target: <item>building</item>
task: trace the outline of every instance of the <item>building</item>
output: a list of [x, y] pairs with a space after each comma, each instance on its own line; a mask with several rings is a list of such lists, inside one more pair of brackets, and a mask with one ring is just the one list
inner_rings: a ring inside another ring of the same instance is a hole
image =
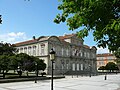
[[117, 63], [115, 62], [116, 58], [113, 54], [107, 53], [103, 53], [105, 54], [97, 54], [97, 69], [102, 66], [107, 66], [105, 65], [109, 62], [112, 62]]
[[43, 59], [47, 66], [46, 70], [45, 70], [47, 74], [51, 74], [51, 62], [49, 57], [49, 53], [52, 48], [54, 49], [56, 53], [54, 67], [54, 74], [78, 74], [91, 73], [95, 74], [97, 72], [96, 55], [96, 47], [94, 46], [90, 48], [89, 46], [83, 44], [83, 39], [77, 37], [76, 34], [68, 34], [70, 35], [58, 36], [42, 36], [36, 39], [35, 37], [31, 40], [18, 43], [16, 43], [16, 48], [20, 51], [17, 53], [27, 53], [27, 54], [39, 57], [41, 59]]

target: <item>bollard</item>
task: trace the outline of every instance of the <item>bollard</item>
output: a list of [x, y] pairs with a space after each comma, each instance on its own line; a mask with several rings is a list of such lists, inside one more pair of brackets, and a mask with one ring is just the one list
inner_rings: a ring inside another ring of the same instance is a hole
[[107, 80], [107, 76], [105, 74], [105, 80]]

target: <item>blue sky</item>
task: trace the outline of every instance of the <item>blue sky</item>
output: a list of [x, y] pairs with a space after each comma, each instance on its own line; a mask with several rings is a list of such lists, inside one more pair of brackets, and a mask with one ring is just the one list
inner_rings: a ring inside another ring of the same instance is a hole
[[[16, 43], [16, 42], [28, 40], [33, 38], [31, 37], [34, 36], [38, 37], [44, 35], [46, 36], [51, 35], [61, 36], [61, 35], [74, 33], [77, 31], [70, 31], [68, 30], [68, 26], [66, 26], [66, 23], [56, 24], [53, 21], [55, 17], [58, 13], [61, 13], [61, 11], [57, 10], [57, 6], [61, 3], [57, 1], [59, 0], [32, 0], [28, 1], [22, 0], [0, 0], [0, 14], [2, 15], [2, 19], [3, 21], [1, 26], [0, 24], [0, 41], [12, 43]], [[84, 43], [90, 46], [96, 46], [96, 42], [94, 42], [92, 35], [92, 33], [90, 33], [90, 35], [84, 39]], [[106, 49], [98, 48], [98, 53], [106, 53], [109, 51]]]

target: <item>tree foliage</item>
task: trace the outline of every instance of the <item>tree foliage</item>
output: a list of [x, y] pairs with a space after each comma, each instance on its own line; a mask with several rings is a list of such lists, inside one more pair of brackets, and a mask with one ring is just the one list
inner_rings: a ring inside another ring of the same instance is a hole
[[9, 69], [9, 65], [10, 59], [9, 61], [9, 56], [5, 55], [0, 55], [0, 70], [1, 70], [5, 71], [6, 69], [6, 73]]
[[99, 70], [106, 70], [105, 66], [102, 66], [97, 69]]
[[14, 46], [8, 43], [0, 43], [0, 70], [3, 70], [3, 74], [6, 69], [6, 73], [11, 67], [11, 64], [10, 66], [11, 61], [9, 60], [11, 60], [11, 56], [15, 55], [15, 52], [17, 52], [16, 48], [14, 48]]
[[15, 46], [9, 43], [0, 43], [0, 55], [14, 55], [17, 51], [18, 50], [14, 47]]
[[[16, 54], [17, 50], [14, 46], [8, 43], [0, 43], [0, 71], [2, 70], [3, 72], [3, 77], [5, 77], [5, 74], [4, 73], [6, 73], [10, 70], [17, 70], [19, 66], [19, 69], [22, 71], [35, 71], [36, 69], [35, 63], [37, 63], [37, 70], [45, 70], [46, 66], [46, 65], [43, 60], [42, 60], [38, 58], [33, 56], [29, 56], [29, 55], [24, 53]], [[20, 75], [20, 77], [22, 73], [21, 71]], [[7, 72], [4, 72], [5, 71]]]
[[61, 22], [67, 22], [68, 27], [69, 25], [69, 30], [73, 30], [78, 29], [78, 28], [83, 26], [84, 28], [84, 29], [79, 31], [78, 34], [78, 36], [83, 37], [88, 36], [89, 32], [89, 31], [93, 31], [94, 40], [97, 42], [99, 47], [102, 46], [104, 49], [107, 45], [111, 51], [116, 51], [120, 45], [119, 40], [120, 42], [120, 0], [58, 0], [62, 3], [58, 6], [58, 10], [62, 10], [62, 14], [58, 14], [54, 20], [55, 23], [59, 24]]
[[109, 62], [105, 65], [107, 66], [102, 66], [97, 69], [100, 70], [110, 70], [110, 72], [115, 70], [119, 70], [117, 65], [116, 64], [112, 62]]
[[35, 64], [36, 62], [37, 64], [37, 69], [40, 70], [45, 70], [46, 66], [46, 65], [43, 60], [40, 59], [36, 57], [32, 56], [30, 56], [24, 53], [21, 53], [16, 55], [17, 61], [18, 63], [17, 64], [22, 67], [20, 68], [25, 71], [25, 70], [28, 71], [35, 71], [36, 68], [34, 67], [36, 67]]
[[115, 70], [119, 70], [117, 65], [115, 64], [116, 63], [110, 62], [108, 63], [107, 63], [105, 67], [107, 71], [108, 70], [112, 71]]

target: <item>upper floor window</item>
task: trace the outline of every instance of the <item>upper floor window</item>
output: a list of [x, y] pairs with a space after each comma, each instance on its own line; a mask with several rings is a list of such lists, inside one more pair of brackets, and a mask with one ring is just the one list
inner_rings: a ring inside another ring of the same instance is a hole
[[20, 53], [23, 53], [23, 48], [20, 48]]
[[62, 55], [63, 57], [63, 52], [64, 52], [62, 47]]
[[24, 53], [27, 53], [27, 47], [24, 47]]
[[28, 49], [28, 54], [31, 55], [31, 46], [29, 46]]
[[66, 54], [68, 57], [69, 53], [68, 49], [66, 49], [66, 50]]
[[36, 55], [36, 46], [33, 46], [33, 55]]
[[84, 57], [86, 57], [86, 52], [84, 52]]
[[41, 55], [44, 55], [45, 53], [45, 44], [41, 44]]
[[87, 55], [88, 53], [88, 58], [90, 58], [90, 53], [88, 51]]

